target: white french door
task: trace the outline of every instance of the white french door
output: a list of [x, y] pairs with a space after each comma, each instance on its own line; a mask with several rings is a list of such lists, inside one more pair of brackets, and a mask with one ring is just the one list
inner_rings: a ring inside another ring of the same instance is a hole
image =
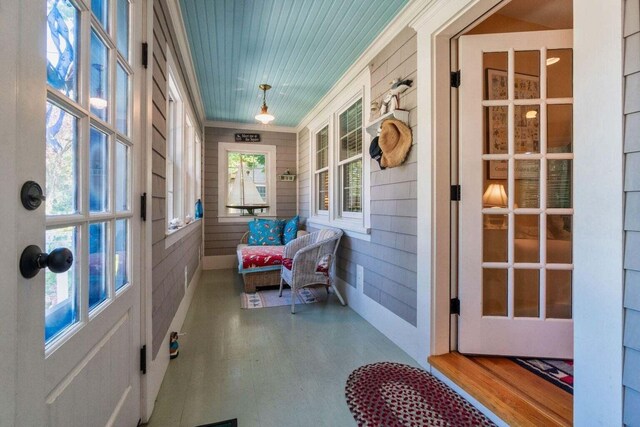
[[19, 96], [16, 104], [17, 128], [16, 144], [30, 155], [14, 157], [20, 185], [27, 180], [38, 182], [47, 198], [32, 211], [16, 203], [16, 245], [20, 253], [26, 245], [37, 245], [44, 254], [65, 247], [72, 253], [73, 263], [68, 270], [55, 273], [56, 262], [49, 256], [48, 267], [28, 278], [18, 278], [20, 293], [17, 304], [19, 345], [16, 380], [15, 425], [74, 426], [136, 425], [140, 417], [140, 217], [135, 195], [139, 193], [140, 147], [140, 85], [139, 47], [141, 38], [142, 0], [42, 0], [15, 2], [17, 22], [13, 29], [19, 47], [14, 57], [2, 59], [18, 63], [15, 85]]
[[459, 91], [459, 180], [462, 192], [459, 207], [459, 289], [460, 307], [458, 348], [461, 353], [564, 358], [573, 357], [572, 284], [572, 169], [573, 151], [572, 128], [572, 31], [537, 32], [462, 36], [459, 40], [459, 60], [462, 79]]

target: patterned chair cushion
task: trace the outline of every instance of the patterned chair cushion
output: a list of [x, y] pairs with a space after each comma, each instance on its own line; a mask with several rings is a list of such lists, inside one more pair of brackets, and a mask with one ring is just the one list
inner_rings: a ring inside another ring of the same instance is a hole
[[298, 227], [299, 216], [296, 216], [288, 220], [282, 221], [284, 223], [283, 242], [285, 245], [297, 237]]
[[[316, 272], [322, 273], [326, 276], [328, 276], [328, 265], [327, 260], [323, 260], [317, 265]], [[293, 262], [293, 258], [283, 258], [282, 261], [282, 266], [288, 270], [292, 269]]]
[[255, 219], [255, 220], [249, 223], [249, 231], [248, 244], [251, 246], [275, 246], [282, 245], [283, 224], [282, 221], [276, 220]]
[[282, 264], [283, 259], [284, 246], [265, 247], [263, 246], [246, 246], [241, 249], [242, 269], [251, 269], [263, 267], [276, 266]]

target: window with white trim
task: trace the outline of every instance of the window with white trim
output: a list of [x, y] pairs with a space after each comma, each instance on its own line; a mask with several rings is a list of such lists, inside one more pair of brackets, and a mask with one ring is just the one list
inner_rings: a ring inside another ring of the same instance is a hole
[[168, 80], [167, 113], [166, 165], [166, 215], [168, 224], [175, 218], [183, 218], [182, 205], [182, 115], [183, 105], [175, 79], [172, 73], [169, 73]]
[[362, 216], [362, 180], [363, 170], [362, 165], [363, 161], [362, 142], [363, 132], [362, 109], [362, 97], [339, 115], [339, 149], [338, 170], [340, 193], [340, 216], [345, 217], [353, 217], [357, 218]]
[[316, 161], [315, 170], [315, 186], [316, 190], [315, 195], [316, 199], [317, 213], [320, 214], [327, 215], [329, 208], [329, 145], [328, 141], [329, 127], [328, 125], [315, 134], [315, 157]]
[[218, 147], [218, 218], [220, 222], [246, 222], [257, 216], [276, 217], [276, 146], [219, 142]]

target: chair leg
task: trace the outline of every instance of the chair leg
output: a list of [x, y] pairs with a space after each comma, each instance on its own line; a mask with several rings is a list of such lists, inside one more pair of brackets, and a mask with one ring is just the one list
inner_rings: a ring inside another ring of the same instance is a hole
[[342, 296], [335, 285], [334, 286], [333, 281], [329, 281], [330, 285], [336, 294], [341, 304], [341, 305], [346, 306], [346, 304]]
[[295, 302], [297, 295], [296, 290], [294, 286], [291, 286], [291, 314], [295, 314]]
[[283, 287], [283, 279], [281, 276], [280, 280], [279, 297], [282, 297]]

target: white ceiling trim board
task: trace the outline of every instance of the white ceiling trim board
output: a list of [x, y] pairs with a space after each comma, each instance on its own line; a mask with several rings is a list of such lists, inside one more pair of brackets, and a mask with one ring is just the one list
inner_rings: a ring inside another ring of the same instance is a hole
[[367, 48], [353, 64], [323, 97], [310, 112], [306, 114], [296, 127], [298, 132], [306, 127], [311, 120], [318, 114], [356, 78], [369, 64], [380, 51], [388, 44], [419, 15], [423, 14], [424, 10], [429, 8], [438, 0], [411, 0], [386, 27]]
[[205, 111], [198, 80], [195, 72], [195, 68], [188, 39], [180, 6], [178, 0], [167, 0], [167, 4], [169, 15], [169, 21], [172, 26], [177, 39], [179, 52], [177, 53], [181, 58], [185, 68], [187, 83], [195, 99], [195, 108], [200, 121], [204, 122], [206, 118]]
[[212, 127], [232, 129], [245, 130], [268, 132], [298, 133], [295, 127], [278, 126], [255, 124], [220, 121], [214, 121], [208, 120], [204, 122], [205, 127]]

